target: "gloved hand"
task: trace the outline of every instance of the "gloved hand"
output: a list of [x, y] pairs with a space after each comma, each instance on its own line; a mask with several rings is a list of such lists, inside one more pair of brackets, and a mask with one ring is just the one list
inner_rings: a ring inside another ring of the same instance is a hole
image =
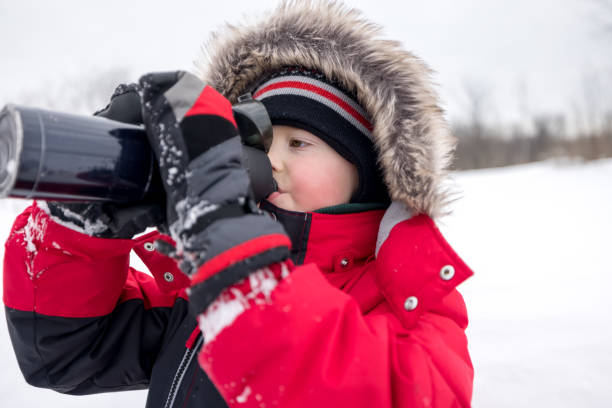
[[157, 158], [167, 199], [167, 220], [170, 232], [178, 247], [173, 255], [180, 261], [180, 268], [193, 279], [189, 302], [196, 313], [200, 313], [227, 287], [241, 280], [257, 269], [286, 259], [289, 254], [290, 241], [280, 224], [260, 212], [252, 198], [249, 178], [242, 164], [241, 143], [233, 116], [230, 102], [216, 91], [191, 74], [182, 72], [148, 74], [139, 79], [142, 90], [143, 118], [150, 144]]
[[[157, 226], [163, 223], [165, 219], [165, 203], [155, 203], [123, 204], [88, 202], [50, 202], [46, 203], [50, 215], [72, 229], [100, 238], [117, 238], [128, 239], [150, 227]], [[143, 124], [138, 84], [122, 84], [117, 87], [111, 97], [110, 103], [103, 109], [95, 113], [94, 115], [130, 124]], [[41, 203], [39, 204], [43, 209], [46, 205]]]

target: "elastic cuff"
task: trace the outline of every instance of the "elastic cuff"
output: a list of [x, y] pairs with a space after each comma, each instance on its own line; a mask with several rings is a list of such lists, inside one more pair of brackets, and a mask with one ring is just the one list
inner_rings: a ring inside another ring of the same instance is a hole
[[[286, 234], [269, 234], [255, 238], [231, 248], [214, 257], [203, 264], [192, 278], [192, 286], [196, 285], [212, 277], [222, 270], [232, 268], [237, 264], [246, 260], [250, 260], [261, 254], [276, 248], [284, 248], [287, 252], [292, 245]], [[265, 266], [273, 262], [257, 266]], [[284, 260], [281, 258], [274, 261]], [[251, 268], [252, 271], [257, 268]]]
[[[233, 285], [247, 277], [251, 273], [259, 269], [282, 261], [287, 259], [289, 255], [289, 246], [279, 246], [258, 253], [233, 263], [229, 266], [217, 272], [207, 279], [198, 283], [192, 280], [192, 285], [189, 291], [190, 307], [194, 315], [197, 315], [206, 309], [221, 293], [225, 289]], [[206, 276], [199, 273], [195, 276]], [[205, 264], [201, 269], [207, 265]]]
[[245, 311], [255, 305], [268, 304], [272, 303], [272, 293], [283, 279], [288, 276], [293, 266], [291, 260], [274, 264], [257, 270], [249, 274], [247, 278], [223, 290], [220, 294], [198, 317], [199, 327], [203, 334], [205, 343], [209, 343], [224, 329], [229, 326]]

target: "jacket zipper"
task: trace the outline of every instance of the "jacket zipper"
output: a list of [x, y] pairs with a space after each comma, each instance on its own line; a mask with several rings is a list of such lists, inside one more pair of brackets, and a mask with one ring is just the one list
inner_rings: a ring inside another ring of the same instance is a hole
[[192, 348], [187, 348], [176, 372], [173, 380], [170, 389], [164, 408], [171, 408], [175, 401], [176, 395], [179, 389], [184, 377], [186, 371], [201, 345], [203, 341], [203, 337], [200, 333], [197, 340]]

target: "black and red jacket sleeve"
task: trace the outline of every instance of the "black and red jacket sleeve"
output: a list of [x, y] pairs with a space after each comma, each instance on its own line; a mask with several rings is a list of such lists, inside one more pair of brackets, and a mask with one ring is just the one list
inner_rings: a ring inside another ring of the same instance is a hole
[[129, 268], [129, 254], [138, 241], [93, 238], [59, 225], [34, 204], [17, 217], [5, 246], [3, 297], [5, 305], [9, 332], [20, 367], [29, 384], [71, 394], [87, 394], [110, 391], [145, 388], [150, 382], [153, 365], [160, 350], [178, 329], [188, 311], [184, 293], [180, 291], [161, 292], [153, 277]]

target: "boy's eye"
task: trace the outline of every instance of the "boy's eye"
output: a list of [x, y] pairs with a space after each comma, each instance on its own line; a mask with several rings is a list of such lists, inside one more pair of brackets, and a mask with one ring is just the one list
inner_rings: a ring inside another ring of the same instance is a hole
[[289, 146], [293, 148], [299, 148], [304, 147], [308, 144], [307, 143], [298, 139], [291, 139], [289, 142]]

